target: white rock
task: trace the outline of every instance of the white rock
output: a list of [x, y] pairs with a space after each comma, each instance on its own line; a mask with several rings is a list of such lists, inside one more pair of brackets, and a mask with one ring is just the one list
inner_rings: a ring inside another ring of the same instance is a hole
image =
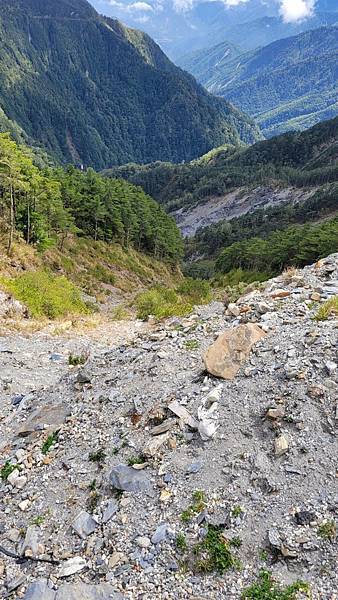
[[71, 558], [64, 563], [61, 568], [58, 575], [61, 578], [70, 576], [74, 574], [83, 570], [87, 565], [87, 563], [85, 559], [80, 556], [76, 556], [72, 558]]

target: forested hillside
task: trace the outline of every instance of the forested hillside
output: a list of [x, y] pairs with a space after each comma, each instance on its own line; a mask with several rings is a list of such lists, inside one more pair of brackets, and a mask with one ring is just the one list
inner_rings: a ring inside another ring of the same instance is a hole
[[253, 186], [271, 182], [275, 184], [301, 186], [314, 186], [336, 181], [338, 176], [338, 117], [322, 123], [304, 132], [292, 132], [255, 144], [248, 148], [238, 149], [231, 146], [220, 148], [190, 163], [178, 165], [158, 162], [148, 165], [140, 165], [132, 164], [105, 171], [105, 176], [121, 177], [137, 185], [142, 186], [145, 191], [166, 207], [169, 212], [182, 208], [186, 210], [190, 207], [205, 202], [212, 197], [220, 197], [229, 191], [244, 186]]
[[194, 75], [207, 89], [228, 99], [255, 118], [261, 127], [265, 136], [269, 137], [293, 129], [301, 130], [309, 127], [320, 121], [332, 118], [338, 113], [338, 68], [337, 63], [338, 41], [338, 26], [325, 27], [280, 40], [257, 50], [233, 56], [234, 50], [230, 54], [229, 42], [201, 51], [190, 58], [181, 61], [181, 65]]
[[178, 162], [191, 159], [223, 143], [253, 142], [261, 136], [251, 120], [222, 99], [213, 97], [200, 87], [193, 78], [173, 65], [160, 49], [146, 34], [128, 29], [117, 21], [99, 16], [85, 0], [60, 1], [25, 0], [2, 0], [0, 7], [0, 131], [9, 130], [19, 139], [44, 148], [59, 161], [100, 168], [133, 160], [142, 163], [158, 159]]
[[[218, 270], [225, 273], [237, 267], [234, 282], [270, 276], [289, 264], [304, 265], [323, 254], [338, 251], [337, 215], [338, 203], [338, 117], [329, 121], [321, 123], [306, 131], [288, 133], [241, 150], [231, 147], [224, 147], [188, 164], [176, 165], [160, 162], [145, 166], [129, 165], [106, 172], [106, 175], [122, 177], [141, 186], [175, 215], [180, 224], [184, 217], [203, 210], [206, 215], [216, 199], [227, 208], [227, 203], [233, 203], [236, 197], [240, 206], [246, 196], [256, 199], [264, 194], [271, 204], [263, 209], [256, 209], [254, 200], [239, 218], [221, 219], [208, 226], [202, 226], [195, 235], [186, 240], [186, 273], [194, 276], [211, 278]], [[278, 191], [282, 200], [273, 205], [274, 193], [278, 199]], [[316, 226], [323, 220], [329, 220], [328, 225]], [[283, 190], [287, 190], [286, 201], [283, 197]]]
[[40, 250], [44, 250], [53, 245], [62, 248], [67, 238], [74, 235], [88, 237], [96, 241], [115, 242], [127, 249], [131, 247], [165, 261], [175, 264], [179, 261], [182, 251], [182, 245], [179, 232], [174, 222], [154, 200], [145, 194], [143, 190], [123, 181], [104, 178], [96, 173], [92, 169], [82, 172], [71, 166], [65, 169], [59, 168], [46, 168], [42, 170], [34, 165], [30, 152], [26, 147], [20, 147], [6, 134], [0, 134], [0, 208], [1, 230], [7, 234], [7, 250], [10, 255], [15, 237], [19, 235]]

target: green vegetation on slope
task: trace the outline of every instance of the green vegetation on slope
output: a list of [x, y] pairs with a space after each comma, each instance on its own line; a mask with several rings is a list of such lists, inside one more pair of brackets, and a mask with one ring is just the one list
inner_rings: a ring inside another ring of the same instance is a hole
[[6, 223], [8, 232], [8, 250], [10, 254], [16, 230], [22, 235], [28, 244], [34, 244], [43, 249], [57, 242], [61, 250], [67, 236], [75, 234], [92, 237], [95, 241], [116, 242], [127, 248], [132, 247], [155, 257], [176, 264], [181, 255], [182, 245], [178, 230], [174, 222], [157, 203], [140, 189], [126, 182], [103, 178], [91, 169], [83, 173], [72, 167], [65, 169], [47, 169], [41, 170], [35, 166], [27, 148], [19, 146], [6, 134], [0, 134], [0, 215]]
[[73, 315], [86, 314], [92, 311], [89, 306], [82, 300], [80, 288], [78, 288], [63, 276], [56, 276], [49, 272], [45, 271], [37, 271], [23, 274], [13, 279], [0, 278], [0, 284], [27, 308], [30, 316], [34, 318], [46, 317], [52, 319]]
[[243, 241], [232, 244], [221, 252], [216, 262], [216, 272], [227, 273], [236, 268], [257, 271], [270, 271], [272, 275], [281, 272], [285, 267], [293, 265], [299, 267], [305, 266], [338, 250], [338, 219], [333, 219], [318, 225], [291, 226], [285, 230], [275, 232], [265, 239], [253, 237]]
[[302, 187], [322, 185], [326, 183], [336, 181], [338, 177], [338, 117], [329, 121], [323, 122], [304, 132], [291, 132], [266, 141], [259, 142], [248, 148], [239, 149], [232, 146], [225, 146], [199, 159], [186, 164], [176, 165], [158, 162], [147, 165], [131, 164], [105, 171], [105, 176], [121, 177], [141, 187], [170, 211], [196, 205], [240, 187], [250, 187], [263, 184], [269, 184], [286, 186], [290, 185]]
[[221, 98], [212, 97], [192, 77], [171, 63], [156, 44], [146, 34], [128, 29], [117, 21], [99, 16], [85, 0], [60, 0], [56, 3], [51, 0], [2, 0], [0, 7], [0, 104], [3, 111], [0, 115], [0, 131], [11, 131], [20, 139], [44, 148], [60, 161], [101, 168], [134, 160], [143, 163], [158, 159], [178, 162], [191, 159], [223, 143], [252, 142], [262, 137], [252, 120]]
[[302, 130], [320, 121], [334, 117], [338, 112], [338, 86], [337, 56], [338, 48], [338, 26], [331, 26], [309, 31], [292, 37], [276, 41], [265, 47], [239, 55], [228, 47], [228, 42], [203, 51], [191, 58], [185, 66], [207, 89], [226, 98], [256, 119], [266, 137], [270, 137], [293, 129]]

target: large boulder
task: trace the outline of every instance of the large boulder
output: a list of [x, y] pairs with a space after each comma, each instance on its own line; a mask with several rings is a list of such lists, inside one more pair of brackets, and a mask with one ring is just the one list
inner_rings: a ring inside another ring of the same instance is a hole
[[254, 345], [266, 335], [264, 331], [257, 325], [249, 323], [229, 330], [219, 336], [215, 343], [211, 345], [204, 355], [204, 361], [207, 371], [214, 376], [229, 380], [233, 380], [240, 368], [247, 359]]

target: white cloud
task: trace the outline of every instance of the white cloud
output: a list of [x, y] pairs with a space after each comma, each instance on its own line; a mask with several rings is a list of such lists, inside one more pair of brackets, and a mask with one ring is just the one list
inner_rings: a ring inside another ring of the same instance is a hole
[[225, 0], [225, 2], [226, 6], [230, 7], [232, 6], [236, 6], [243, 2], [247, 2], [249, 0]]
[[[100, 0], [101, 2], [108, 1], [110, 5], [120, 9], [128, 13], [139, 13], [145, 16], [151, 13], [157, 13], [163, 10], [166, 4], [171, 4], [175, 11], [179, 13], [186, 13], [192, 10], [195, 5], [208, 0], [151, 0], [145, 1], [139, 0], [135, 1], [129, 0]], [[317, 0], [268, 0], [268, 2], [274, 2], [280, 5], [280, 14], [284, 21], [289, 23], [306, 19], [314, 14], [315, 5]], [[250, 0], [209, 0], [211, 2], [217, 1], [222, 2], [225, 6], [230, 9], [244, 3], [250, 2]], [[263, 4], [267, 0], [261, 0]]]
[[149, 4], [145, 2], [140, 1], [132, 3], [128, 7], [128, 9], [132, 11], [151, 12], [153, 11], [153, 7]]
[[281, 0], [280, 13], [282, 17], [285, 22], [294, 22], [302, 20], [307, 18], [313, 15], [315, 6], [316, 0]]

